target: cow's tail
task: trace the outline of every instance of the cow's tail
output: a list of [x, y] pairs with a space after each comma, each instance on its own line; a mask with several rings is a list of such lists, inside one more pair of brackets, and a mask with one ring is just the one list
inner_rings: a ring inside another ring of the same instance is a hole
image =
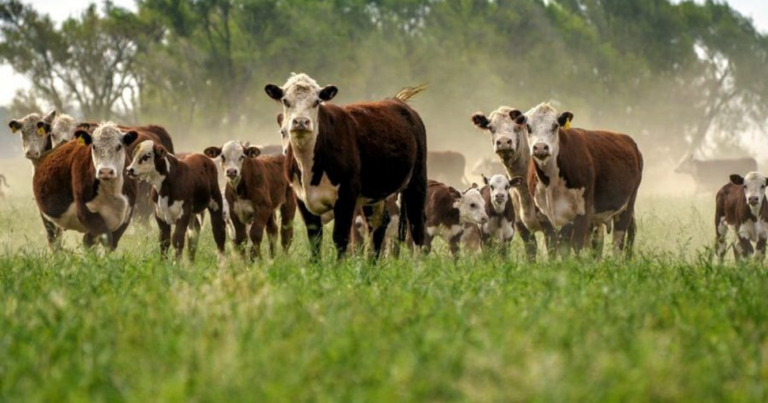
[[413, 87], [406, 87], [402, 89], [396, 94], [394, 98], [407, 103], [410, 99], [424, 91], [428, 88], [428, 84], [424, 83]]

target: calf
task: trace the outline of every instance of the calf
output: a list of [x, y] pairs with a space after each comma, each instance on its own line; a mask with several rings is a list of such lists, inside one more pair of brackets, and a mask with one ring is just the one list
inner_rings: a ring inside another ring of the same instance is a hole
[[235, 245], [239, 247], [242, 254], [246, 252], [243, 244], [247, 241], [246, 234], [247, 226], [250, 225], [248, 236], [252, 242], [250, 256], [252, 260], [261, 257], [261, 244], [265, 228], [269, 237], [271, 256], [275, 256], [278, 231], [275, 212], [279, 209], [281, 217], [280, 237], [283, 249], [287, 251], [290, 246], [293, 235], [293, 221], [296, 209], [295, 197], [283, 173], [286, 159], [283, 155], [259, 157], [260, 151], [258, 147], [245, 145], [236, 141], [229, 141], [222, 147], [209, 147], [203, 152], [210, 158], [220, 158], [222, 168], [227, 178], [226, 197], [230, 210], [230, 218], [235, 229]]
[[425, 253], [430, 253], [432, 240], [436, 236], [442, 237], [449, 245], [452, 254], [456, 256], [459, 249], [459, 244], [463, 234], [465, 224], [485, 225], [488, 221], [488, 216], [485, 209], [485, 202], [477, 186], [474, 185], [462, 193], [453, 188], [433, 180], [429, 180], [427, 191]]
[[529, 111], [520, 122], [529, 128], [528, 143], [534, 163], [530, 165], [528, 186], [537, 206], [555, 227], [560, 229], [560, 238], [566, 251], [572, 247], [578, 252], [586, 245], [591, 228], [612, 225], [614, 233], [614, 247], [619, 250], [632, 246], [636, 228], [634, 216], [634, 206], [642, 176], [643, 158], [634, 140], [627, 135], [603, 131], [592, 131], [580, 129], [569, 129], [573, 114], [569, 112], [559, 113], [548, 104], [543, 103]]
[[226, 233], [222, 207], [222, 195], [219, 189], [217, 168], [211, 160], [202, 154], [190, 154], [181, 159], [177, 159], [162, 146], [150, 140], [144, 140], [134, 150], [133, 159], [127, 170], [128, 175], [142, 180], [150, 184], [153, 188], [151, 196], [155, 206], [155, 218], [160, 231], [160, 241], [161, 253], [165, 256], [171, 242], [171, 226], [176, 225], [172, 239], [178, 260], [184, 247], [186, 232], [189, 239], [188, 254], [190, 261], [194, 260], [200, 228], [205, 210], [209, 211], [213, 235], [219, 254], [219, 261], [223, 263]]
[[702, 193], [713, 192], [720, 188], [723, 178], [725, 178], [733, 172], [752, 172], [757, 170], [757, 161], [753, 158], [729, 159], [705, 160], [696, 160], [691, 153], [683, 158], [675, 169], [675, 173], [686, 174], [690, 176], [695, 182], [695, 193]]
[[524, 242], [527, 255], [529, 260], [535, 260], [537, 250], [535, 232], [544, 232], [548, 250], [552, 251], [556, 242], [556, 234], [546, 215], [541, 213], [528, 189], [528, 173], [531, 161], [528, 140], [528, 128], [525, 115], [521, 111], [509, 107], [503, 106], [492, 112], [488, 118], [480, 112], [472, 116], [473, 123], [479, 128], [489, 133], [493, 150], [504, 166], [508, 177], [513, 178], [518, 176], [523, 178], [522, 182], [517, 186], [512, 187], [511, 195], [516, 215], [515, 228]]
[[485, 202], [486, 212], [489, 218], [487, 223], [482, 225], [482, 236], [484, 245], [489, 245], [493, 243], [497, 243], [503, 256], [507, 255], [509, 244], [514, 236], [515, 212], [510, 196], [510, 191], [513, 186], [517, 186], [524, 181], [521, 177], [516, 177], [511, 180], [504, 175], [494, 175], [489, 179], [483, 175], [485, 185], [481, 190], [482, 195]]
[[[83, 241], [86, 246], [92, 246], [98, 236], [105, 236], [104, 244], [110, 249], [115, 249], [130, 220], [132, 211], [136, 201], [136, 182], [122, 175], [127, 160], [126, 147], [134, 142], [140, 135], [137, 131], [122, 132], [115, 124], [109, 122], [101, 125], [91, 134], [85, 131], [79, 131], [75, 134], [79, 140], [66, 143], [41, 157], [37, 163], [33, 179], [33, 188], [36, 201], [41, 212], [46, 220], [65, 230], [73, 230], [85, 233]], [[49, 234], [49, 242], [55, 241]]]
[[460, 153], [452, 151], [429, 151], [427, 159], [427, 170], [431, 177], [452, 186], [458, 186], [468, 184], [465, 175], [466, 162], [464, 156]]
[[717, 194], [716, 199], [715, 225], [716, 231], [716, 253], [721, 264], [727, 249], [726, 240], [727, 232], [732, 231], [737, 236], [737, 240], [733, 246], [734, 255], [736, 260], [752, 255], [755, 250], [751, 242], [756, 242], [757, 256], [761, 259], [765, 256], [766, 241], [768, 237], [768, 202], [765, 197], [765, 192], [768, 179], [757, 172], [750, 172], [745, 177], [735, 174], [730, 176], [730, 182], [722, 187]]
[[284, 118], [278, 117], [287, 151], [286, 173], [299, 200], [299, 208], [305, 222], [314, 258], [319, 256], [322, 234], [321, 215], [333, 210], [335, 219], [333, 238], [339, 259], [346, 253], [355, 210], [358, 205], [362, 205], [369, 223], [373, 223], [372, 244], [376, 257], [380, 253], [389, 220], [383, 205], [386, 197], [402, 191], [400, 236], [404, 239], [406, 215], [415, 245], [424, 243], [424, 206], [426, 191], [426, 130], [420, 116], [405, 102], [425, 88], [405, 88], [392, 99], [376, 102], [361, 103], [340, 107], [327, 103], [339, 92], [335, 86], [320, 87], [315, 80], [304, 74], [291, 76], [282, 87], [272, 84], [266, 86], [265, 91], [273, 99], [282, 103]]

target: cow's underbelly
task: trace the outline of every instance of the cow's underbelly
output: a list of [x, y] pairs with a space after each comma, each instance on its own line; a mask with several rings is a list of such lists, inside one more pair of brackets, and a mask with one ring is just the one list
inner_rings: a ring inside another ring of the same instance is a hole
[[292, 185], [298, 198], [302, 201], [310, 212], [315, 215], [322, 215], [332, 210], [338, 198], [338, 191], [339, 185], [333, 185], [327, 175], [324, 173], [321, 178], [320, 182], [317, 186], [309, 185], [309, 178], [305, 178], [300, 184], [296, 179], [293, 180]]
[[613, 210], [609, 210], [600, 212], [593, 212], [593, 216], [592, 221], [595, 224], [610, 224], [613, 219], [618, 215], [625, 211], [627, 207], [628, 201], [626, 203], [617, 209]]
[[168, 196], [163, 197], [159, 197], [155, 208], [155, 212], [158, 217], [169, 225], [174, 225], [178, 219], [183, 215], [183, 206], [184, 202], [180, 200], [170, 202]]
[[558, 177], [554, 177], [547, 186], [540, 182], [537, 184], [535, 194], [535, 203], [555, 227], [559, 228], [572, 222], [579, 215], [583, 215], [586, 213], [584, 196], [585, 188], [572, 189], [567, 187], [564, 181]]
[[511, 239], [514, 235], [514, 223], [506, 219], [506, 217], [493, 217], [485, 224], [483, 224], [483, 232], [498, 241], [506, 241]]
[[59, 227], [66, 230], [72, 230], [84, 233], [87, 232], [87, 228], [80, 221], [77, 216], [76, 209], [76, 205], [73, 201], [61, 215], [57, 217], [53, 217], [43, 213], [44, 217], [48, 220], [52, 222]]
[[112, 232], [116, 230], [126, 222], [130, 216], [131, 209], [127, 197], [122, 194], [123, 180], [113, 180], [111, 183], [102, 181], [96, 197], [92, 200], [86, 203], [86, 207], [89, 211], [100, 215], [105, 222], [108, 230]]
[[250, 223], [253, 219], [255, 214], [253, 204], [250, 200], [238, 199], [237, 198], [231, 207], [231, 210], [241, 223], [246, 224]]
[[440, 237], [446, 241], [449, 241], [462, 233], [463, 229], [462, 225], [457, 224], [448, 226], [449, 225], [442, 225], [427, 227], [426, 230], [427, 234], [433, 237]]

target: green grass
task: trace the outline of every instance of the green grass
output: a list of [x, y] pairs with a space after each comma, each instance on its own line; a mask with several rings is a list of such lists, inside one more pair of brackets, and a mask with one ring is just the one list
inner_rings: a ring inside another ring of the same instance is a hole
[[308, 264], [305, 232], [298, 228], [292, 255], [248, 266], [233, 258], [225, 269], [218, 269], [208, 226], [204, 230], [198, 262], [174, 264], [159, 260], [154, 231], [134, 227], [114, 254], [83, 252], [77, 234], [66, 235], [66, 253], [49, 255], [35, 208], [27, 197], [16, 196], [0, 212], [0, 401], [262, 401], [766, 401], [768, 372], [763, 363], [768, 357], [768, 269], [758, 264], [711, 265], [707, 249], [713, 237], [711, 199], [646, 199], [641, 202], [637, 257], [629, 262], [611, 259], [524, 264], [518, 239], [507, 262], [491, 255], [464, 256], [455, 264], [442, 244], [431, 257], [388, 259], [375, 266], [361, 257], [335, 262], [327, 239], [324, 259], [317, 265]]

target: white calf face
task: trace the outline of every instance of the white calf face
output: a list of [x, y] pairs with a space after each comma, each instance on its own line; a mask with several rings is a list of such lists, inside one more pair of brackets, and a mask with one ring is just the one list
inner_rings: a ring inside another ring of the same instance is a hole
[[36, 113], [32, 113], [21, 119], [13, 120], [8, 124], [13, 133], [20, 133], [22, 141], [22, 146], [25, 158], [36, 161], [45, 150], [48, 138], [46, 134], [41, 134], [37, 127], [37, 123], [42, 121], [41, 116]]
[[51, 125], [51, 134], [50, 132], [53, 148], [60, 144], [70, 141], [74, 137], [74, 133], [77, 127], [74, 118], [66, 114], [62, 114], [55, 119]]
[[559, 115], [556, 110], [548, 104], [544, 103], [537, 106], [526, 113], [529, 133], [528, 138], [529, 146], [531, 154], [537, 164], [545, 164], [550, 160], [555, 160], [559, 152], [559, 128], [572, 118], [572, 114], [569, 111]]
[[157, 173], [155, 162], [154, 143], [150, 140], [145, 140], [136, 146], [134, 149], [133, 157], [130, 165], [128, 166], [127, 171], [129, 175], [141, 178], [149, 177]]
[[488, 216], [485, 210], [485, 202], [479, 190], [473, 187], [463, 193], [460, 198], [454, 204], [454, 208], [459, 208], [460, 219], [461, 223], [467, 223], [482, 224], [488, 222]]
[[242, 143], [238, 141], [228, 141], [222, 148], [214, 147], [208, 147], [204, 152], [204, 154], [215, 161], [219, 160], [220, 170], [225, 176], [227, 180], [233, 185], [237, 185], [241, 179], [243, 164], [246, 158], [255, 158], [261, 154], [261, 150], [257, 147]]
[[[136, 133], [123, 134], [121, 130], [112, 122], [102, 123], [94, 132], [90, 140], [92, 161], [95, 168], [95, 174], [97, 179], [102, 180], [111, 180], [121, 176], [124, 168], [126, 155], [125, 151], [124, 136], [135, 137]], [[86, 140], [86, 144], [90, 143]]]
[[283, 107], [283, 118], [281, 124], [281, 133], [287, 134], [290, 142], [297, 149], [302, 149], [308, 145], [313, 144], [314, 140], [319, 132], [319, 123], [318, 119], [320, 103], [331, 100], [336, 94], [338, 90], [335, 86], [328, 86], [321, 88], [316, 81], [305, 74], [298, 74], [290, 77], [288, 81], [281, 87], [271, 84], [264, 89], [271, 98], [282, 103]]
[[491, 113], [489, 119], [481, 114], [476, 114], [471, 118], [478, 128], [486, 130], [491, 134], [491, 139], [493, 150], [496, 154], [501, 155], [509, 154], [513, 155], [520, 151], [520, 147], [524, 146], [527, 134], [526, 117], [519, 110], [507, 107], [501, 107]]
[[765, 196], [765, 189], [768, 182], [764, 176], [756, 172], [750, 172], [744, 178], [739, 175], [731, 175], [731, 182], [735, 184], [740, 185], [743, 187], [746, 199], [750, 206], [756, 208], [761, 205]]
[[494, 209], [498, 212], [503, 211], [509, 198], [510, 181], [505, 175], [493, 175], [488, 181], [488, 185], [490, 189], [490, 196]]

